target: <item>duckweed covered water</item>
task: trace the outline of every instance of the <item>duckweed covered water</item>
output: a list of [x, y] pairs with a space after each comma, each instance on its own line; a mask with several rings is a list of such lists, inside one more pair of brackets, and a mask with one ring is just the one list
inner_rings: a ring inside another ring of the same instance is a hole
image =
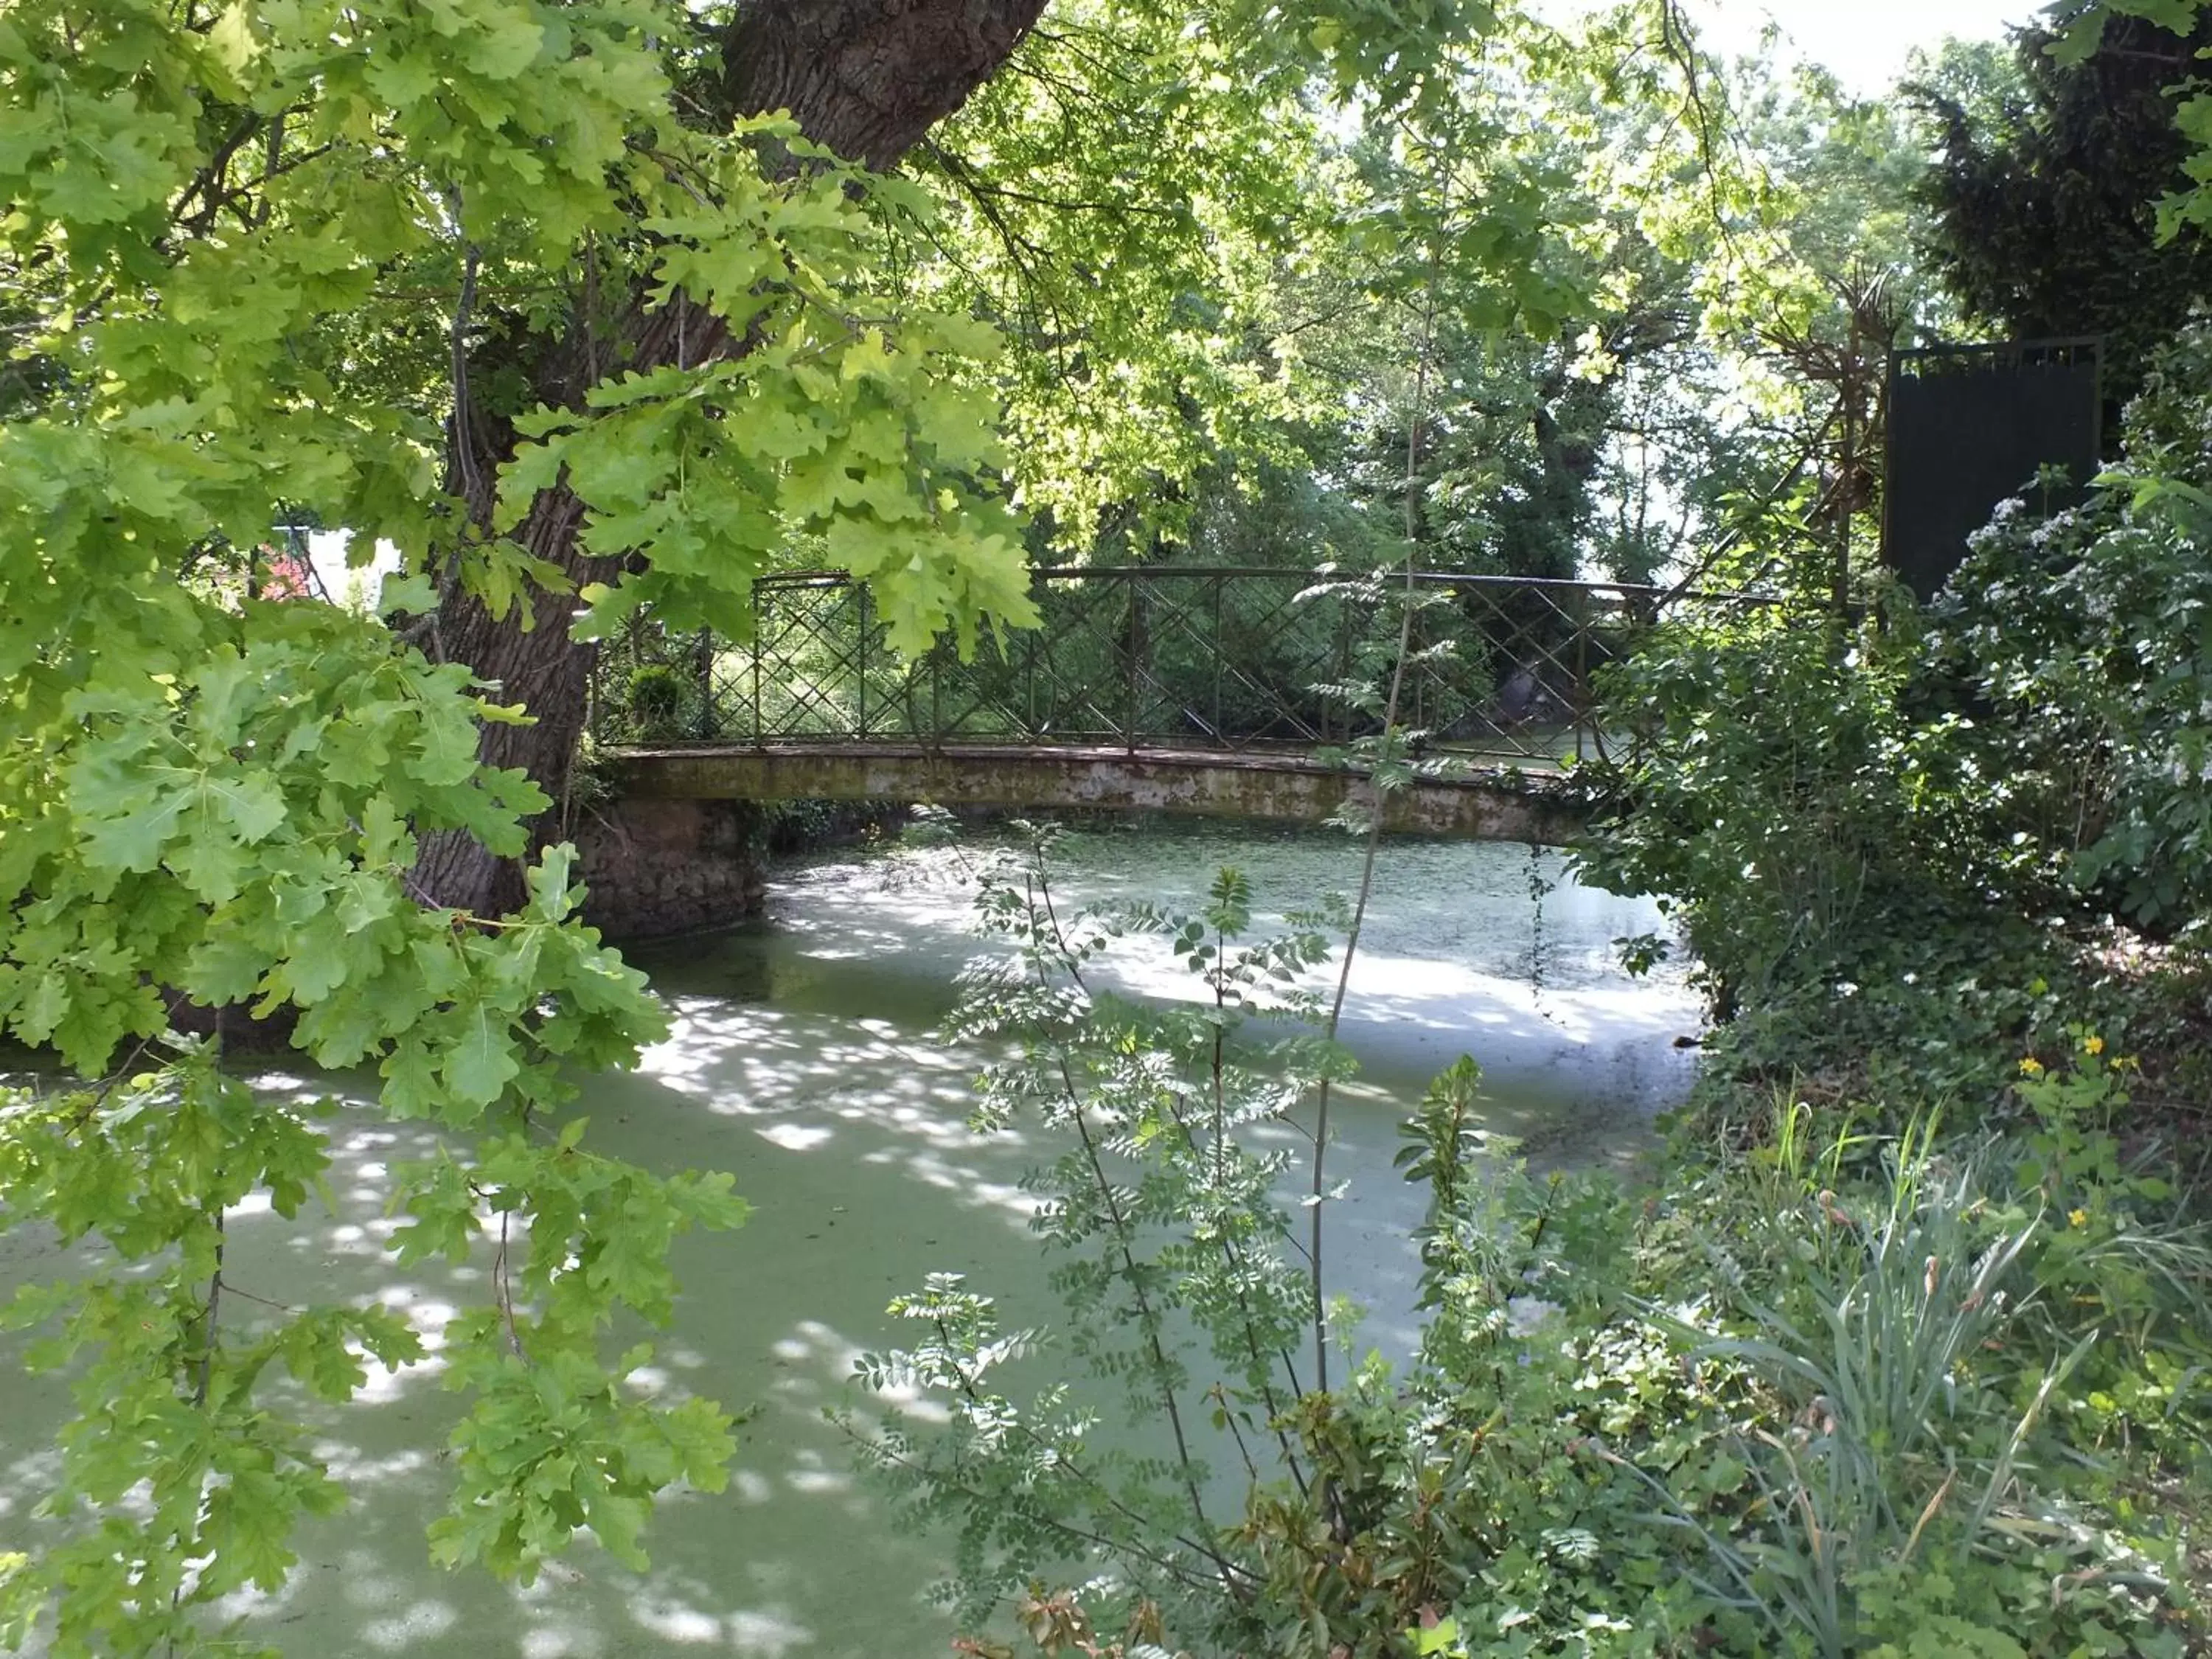
[[[636, 1075], [595, 1079], [583, 1104], [605, 1150], [656, 1165], [728, 1168], [756, 1209], [744, 1230], [681, 1245], [685, 1296], [646, 1381], [750, 1411], [730, 1492], [668, 1499], [648, 1536], [655, 1566], [640, 1578], [585, 1547], [524, 1588], [430, 1567], [421, 1534], [450, 1484], [441, 1451], [454, 1401], [438, 1387], [438, 1359], [375, 1379], [363, 1403], [331, 1417], [322, 1452], [356, 1498], [343, 1517], [308, 1530], [301, 1569], [279, 1595], [239, 1600], [243, 1638], [303, 1656], [399, 1654], [526, 1659], [720, 1654], [887, 1658], [945, 1653], [951, 1626], [925, 1599], [944, 1554], [890, 1516], [823, 1409], [849, 1399], [853, 1357], [896, 1340], [884, 1304], [933, 1269], [960, 1270], [1008, 1303], [1012, 1324], [1050, 1319], [1021, 1177], [1049, 1153], [1030, 1129], [980, 1138], [965, 1127], [969, 1085], [983, 1057], [934, 1042], [958, 967], [980, 947], [967, 929], [975, 868], [988, 846], [820, 858], [782, 872], [766, 927], [636, 951], [677, 1012], [675, 1030]], [[1362, 1064], [1338, 1115], [1331, 1173], [1352, 1183], [1332, 1216], [1333, 1285], [1370, 1305], [1361, 1342], [1401, 1351], [1411, 1340], [1409, 1232], [1421, 1203], [1389, 1170], [1396, 1119], [1435, 1071], [1464, 1051], [1482, 1061], [1495, 1099], [1492, 1127], [1518, 1135], [1541, 1162], [1588, 1165], [1630, 1158], [1650, 1144], [1650, 1120], [1687, 1088], [1690, 1063], [1673, 1042], [1695, 1026], [1696, 1006], [1677, 978], [1632, 981], [1615, 966], [1613, 939], [1658, 928], [1651, 907], [1571, 884], [1556, 854], [1498, 844], [1409, 843], [1386, 848], [1342, 1033]], [[381, 1259], [388, 1170], [431, 1149], [428, 1133], [359, 1115], [336, 1125], [335, 1212], [288, 1223], [252, 1206], [231, 1218], [228, 1276], [275, 1302], [375, 1295], [428, 1319], [484, 1292], [482, 1264], [392, 1278]], [[1148, 826], [1072, 835], [1060, 849], [1060, 895], [1194, 902], [1219, 864], [1243, 867], [1270, 918], [1357, 881], [1358, 850], [1340, 836]], [[24, 1529], [66, 1396], [0, 1352], [11, 1380], [0, 1419], [0, 1546]], [[30, 1235], [0, 1234], [0, 1288], [71, 1271], [69, 1256]], [[1191, 994], [1164, 953], [1139, 949], [1113, 969], [1123, 989], [1155, 996]], [[327, 1081], [273, 1077], [270, 1086], [324, 1093]]]

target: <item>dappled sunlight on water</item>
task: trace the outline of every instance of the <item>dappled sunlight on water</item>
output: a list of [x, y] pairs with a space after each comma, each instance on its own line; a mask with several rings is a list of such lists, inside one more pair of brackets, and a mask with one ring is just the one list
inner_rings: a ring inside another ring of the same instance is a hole
[[[491, 1253], [394, 1270], [386, 1249], [401, 1220], [384, 1213], [395, 1170], [437, 1150], [433, 1132], [344, 1108], [332, 1121], [331, 1210], [311, 1204], [295, 1221], [252, 1203], [232, 1215], [227, 1273], [245, 1291], [229, 1314], [240, 1335], [307, 1300], [374, 1299], [406, 1316], [430, 1345], [422, 1362], [371, 1374], [353, 1408], [304, 1407], [321, 1456], [353, 1499], [344, 1515], [304, 1528], [301, 1565], [278, 1593], [235, 1596], [222, 1611], [287, 1654], [595, 1659], [683, 1654], [887, 1659], [944, 1652], [951, 1628], [923, 1599], [947, 1552], [888, 1517], [829, 1412], [897, 1409], [918, 1424], [944, 1419], [935, 1401], [856, 1390], [855, 1358], [901, 1342], [885, 1304], [933, 1270], [958, 1272], [1001, 1299], [1010, 1327], [1049, 1323], [1048, 1261], [1030, 1233], [1024, 1176], [1054, 1152], [1031, 1125], [980, 1135], [968, 1127], [972, 1080], [991, 1055], [935, 1042], [959, 966], [981, 947], [966, 929], [977, 852], [941, 850], [890, 860], [823, 859], [778, 882], [771, 927], [636, 951], [670, 1000], [674, 1026], [635, 1074], [594, 1079], [581, 1103], [595, 1146], [656, 1167], [729, 1169], [754, 1212], [742, 1230], [679, 1241], [677, 1321], [631, 1383], [662, 1399], [700, 1394], [749, 1413], [728, 1492], [672, 1495], [647, 1533], [653, 1570], [633, 1576], [585, 1543], [526, 1587], [431, 1568], [422, 1534], [452, 1486], [446, 1443], [460, 1404], [445, 1388], [435, 1333], [445, 1317], [486, 1298]], [[1402, 1353], [1414, 1339], [1410, 1235], [1422, 1200], [1389, 1170], [1398, 1120], [1431, 1073], [1464, 1050], [1483, 1061], [1496, 1097], [1491, 1119], [1547, 1162], [1593, 1164], [1634, 1155], [1688, 1074], [1672, 1040], [1694, 1026], [1695, 1007], [1676, 982], [1628, 982], [1610, 966], [1612, 938], [1656, 927], [1645, 907], [1563, 885], [1534, 903], [1529, 882], [1557, 880], [1558, 860], [1513, 847], [1413, 846], [1388, 852], [1344, 1029], [1362, 1070], [1338, 1095], [1330, 1173], [1352, 1185], [1331, 1210], [1331, 1284], [1371, 1305], [1358, 1340]], [[1340, 839], [1221, 831], [1091, 834], [1072, 838], [1061, 880], [1069, 903], [1140, 895], [1192, 903], [1218, 862], [1243, 865], [1264, 912], [1350, 885], [1357, 863]], [[50, 1432], [66, 1408], [64, 1382], [41, 1376], [12, 1383], [0, 1425], [0, 1519], [16, 1530], [57, 1464]], [[1137, 941], [1108, 975], [1123, 992], [1165, 998], [1194, 991], [1157, 941]], [[0, 1289], [73, 1271], [80, 1259], [28, 1233], [0, 1233]], [[269, 1075], [263, 1085], [285, 1095], [366, 1095], [366, 1081]], [[1265, 1133], [1304, 1174], [1310, 1135], [1284, 1124]], [[0, 1362], [20, 1376], [12, 1333]]]
[[[676, 1017], [669, 1040], [646, 1052], [640, 1077], [701, 1102], [713, 1116], [740, 1122], [761, 1140], [785, 1152], [816, 1154], [938, 1188], [964, 1207], [993, 1211], [1024, 1235], [1032, 1206], [1018, 1185], [1019, 1176], [1042, 1157], [1033, 1138], [1016, 1129], [981, 1135], [968, 1124], [981, 1056], [930, 1044], [923, 1034], [887, 1020], [846, 1018], [725, 1002], [708, 996], [677, 994], [669, 999]], [[605, 1089], [619, 1100], [635, 1079], [610, 1079]]]

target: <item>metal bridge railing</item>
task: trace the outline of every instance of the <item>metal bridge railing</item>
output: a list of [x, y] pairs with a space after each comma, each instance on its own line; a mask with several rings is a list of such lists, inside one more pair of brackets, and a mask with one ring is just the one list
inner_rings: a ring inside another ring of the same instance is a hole
[[[892, 653], [866, 587], [842, 573], [779, 574], [755, 583], [751, 641], [666, 637], [645, 626], [600, 653], [592, 728], [603, 743], [766, 746], [851, 741], [941, 745], [1000, 744], [1237, 751], [1316, 749], [1376, 733], [1406, 605], [1413, 613], [1398, 720], [1434, 748], [1504, 759], [1547, 761], [1585, 751], [1594, 739], [1592, 677], [1671, 605], [1765, 602], [1617, 584], [1424, 572], [1408, 586], [1402, 572], [1358, 576], [1264, 568], [1041, 568], [1031, 577], [1041, 626], [982, 643], [965, 663], [947, 641], [911, 660]], [[635, 691], [638, 668], [659, 669], [653, 696]]]

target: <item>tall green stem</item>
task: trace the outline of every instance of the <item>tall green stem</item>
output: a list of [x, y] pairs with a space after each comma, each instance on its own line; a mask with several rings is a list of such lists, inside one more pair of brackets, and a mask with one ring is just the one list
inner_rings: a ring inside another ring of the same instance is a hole
[[[1438, 259], [1431, 244], [1408, 422], [1403, 508], [1405, 545], [1401, 628], [1385, 702], [1382, 736], [1371, 781], [1390, 759], [1411, 641], [1416, 587], [1419, 441], [1434, 337]], [[1326, 1200], [1326, 1159], [1331, 1111], [1331, 1082], [1325, 1072], [1318, 1085], [1310, 1200], [1309, 1267], [1311, 1288], [1316, 1389], [1326, 1392], [1329, 1381], [1325, 1289], [1323, 1209]], [[1332, 1045], [1336, 1040], [1370, 900], [1384, 817], [1386, 784], [1376, 780], [1362, 860], [1361, 876], [1338, 980], [1324, 1033]], [[1448, 199], [1450, 166], [1449, 150], [1439, 155], [1439, 215]]]
[[[1162, 1334], [1162, 1322], [1147, 1293], [1134, 1254], [1133, 1228], [1121, 1207], [1086, 1119], [1082, 1097], [1062, 1051], [1055, 1055], [1056, 1069], [1093, 1183], [1108, 1216], [1123, 1278], [1134, 1302], [1154, 1377], [1176, 1447], [1177, 1468], [1200, 1540], [1211, 1540], [1214, 1530], [1206, 1511]], [[1079, 988], [1084, 984], [1077, 954], [1069, 947], [1058, 920], [1041, 854], [1035, 861], [1032, 911], [1041, 901], [1055, 957]], [[1241, 1602], [1249, 1595], [1228, 1561], [1210, 1541], [1200, 1546], [1218, 1572], [1224, 1589]], [[1049, 987], [1049, 975], [1041, 951], [1032, 959], [1039, 984]]]

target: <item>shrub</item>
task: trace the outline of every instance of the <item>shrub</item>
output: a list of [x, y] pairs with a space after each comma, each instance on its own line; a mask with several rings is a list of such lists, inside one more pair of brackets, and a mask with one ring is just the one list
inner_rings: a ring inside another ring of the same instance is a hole
[[[2188, 939], [2212, 905], [2212, 466], [2202, 439], [2212, 419], [2212, 328], [2179, 341], [2130, 416], [2126, 465], [2080, 507], [2039, 520], [2013, 502], [1976, 539], [1972, 556], [1923, 616], [1899, 590], [1883, 593], [1874, 620], [1853, 628], [1802, 616], [1663, 626], [1607, 679], [1611, 720], [1638, 737], [1629, 757], [1596, 774], [1613, 804], [1580, 864], [1606, 887], [1659, 896], [1692, 953], [1718, 1018], [1743, 1022], [1720, 1046], [1754, 1068], [1909, 1068], [1908, 1108], [1967, 1087], [1986, 1098], [2002, 1080], [2003, 1054], [2051, 1038], [2060, 1008], [2120, 1030], [2128, 999], [2105, 997], [2090, 952], [2108, 944], [2112, 915], [2158, 939]], [[1629, 941], [1643, 962], [1662, 953], [1666, 940]]]
[[[1601, 776], [1613, 805], [1577, 859], [1583, 876], [1616, 892], [1654, 895], [1687, 947], [1723, 1032], [1717, 1043], [1745, 1070], [1862, 1066], [1869, 1055], [1912, 1067], [1924, 1099], [1958, 1085], [1996, 1083], [2011, 1034], [2033, 1024], [2065, 966], [2048, 929], [2022, 902], [2023, 865], [2034, 854], [1990, 830], [2002, 793], [1972, 756], [1971, 734], [1958, 718], [1910, 719], [1904, 696], [1920, 658], [1917, 641], [1902, 629], [1853, 629], [1777, 614], [1747, 624], [1667, 626], [1608, 676], [1613, 717], [1643, 734], [1636, 751]], [[1665, 955], [1669, 940], [1628, 940], [1632, 967]]]
[[2172, 937], [2212, 908], [2212, 325], [2199, 325], [2170, 348], [2128, 416], [2122, 464], [2084, 505], [2039, 521], [2012, 503], [1975, 540], [1972, 555], [1935, 605], [1923, 707], [1937, 707], [1949, 690], [1960, 719], [1981, 710], [1976, 726], [1990, 774], [2005, 779], [2010, 832], [2045, 848], [2048, 863], [2084, 903], [2112, 908], [2150, 933]]
[[647, 741], [668, 741], [682, 736], [686, 707], [690, 700], [690, 691], [678, 671], [665, 665], [647, 665], [633, 671], [626, 690], [626, 708], [635, 735]]

